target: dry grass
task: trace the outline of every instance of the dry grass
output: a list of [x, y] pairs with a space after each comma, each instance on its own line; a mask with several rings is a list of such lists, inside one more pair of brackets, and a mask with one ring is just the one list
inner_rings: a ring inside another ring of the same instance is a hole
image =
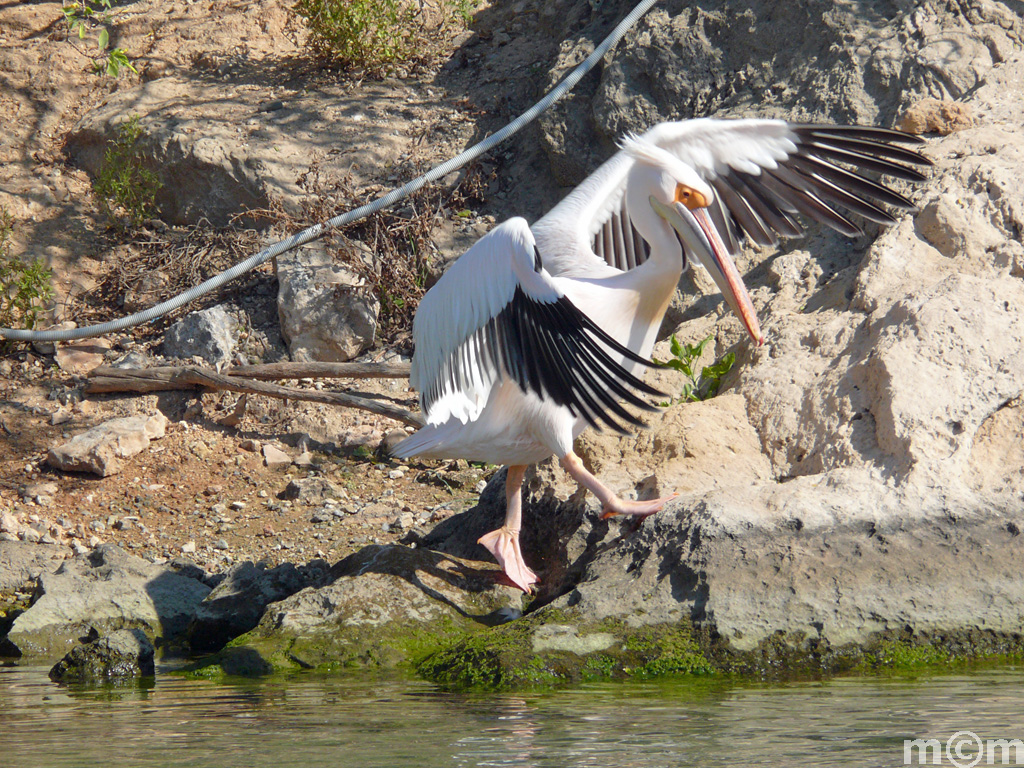
[[[229, 228], [217, 229], [207, 225], [196, 225], [187, 228], [149, 227], [143, 226], [133, 231], [129, 240], [113, 247], [115, 257], [95, 288], [72, 298], [68, 314], [80, 324], [103, 322], [156, 305], [185, 291], [252, 255], [263, 244], [263, 237], [254, 229]], [[204, 296], [200, 299], [165, 316], [159, 325], [147, 324], [136, 329], [137, 336], [148, 337], [161, 333], [163, 328], [191, 311], [220, 303], [244, 289], [244, 277]]]
[[[405, 200], [400, 208], [384, 210], [326, 235], [328, 247], [344, 265], [358, 273], [371, 286], [381, 305], [378, 321], [378, 344], [389, 345], [403, 342], [411, 332], [413, 317], [427, 286], [428, 264], [435, 254], [431, 236], [436, 226], [452, 212], [481, 201], [487, 183], [479, 166], [470, 166], [459, 185], [450, 191], [429, 184]], [[301, 205], [303, 222], [298, 222], [278, 210], [279, 224], [290, 230], [332, 218], [342, 212], [367, 203], [375, 196], [355, 189], [350, 178], [341, 178], [324, 174], [320, 161], [315, 160], [308, 171], [300, 177], [299, 183], [305, 193]], [[419, 169], [399, 169], [400, 177], [411, 178], [419, 175]]]

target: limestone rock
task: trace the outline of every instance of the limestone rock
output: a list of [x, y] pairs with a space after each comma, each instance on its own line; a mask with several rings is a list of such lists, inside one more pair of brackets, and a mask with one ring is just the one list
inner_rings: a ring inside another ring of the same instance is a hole
[[290, 466], [292, 462], [292, 458], [285, 452], [276, 446], [270, 444], [266, 444], [261, 448], [266, 466], [274, 468], [284, 468]]
[[294, 361], [342, 362], [350, 360], [372, 345], [376, 331], [379, 303], [372, 293], [352, 271], [336, 264], [322, 243], [314, 243], [279, 256], [276, 261], [277, 275], [279, 284], [278, 309], [282, 332]]
[[190, 313], [166, 330], [164, 335], [163, 354], [168, 357], [189, 359], [195, 356], [201, 357], [212, 365], [216, 365], [229, 362], [235, 345], [236, 321], [222, 306], [218, 305], [204, 310]]
[[[733, 652], [752, 651], [777, 634], [803, 651], [870, 647], [881, 636], [895, 637], [908, 630], [916, 639], [947, 640], [985, 633], [1008, 639], [1018, 633], [1024, 614], [1024, 584], [1013, 573], [1013, 555], [1024, 516], [1024, 507], [994, 515], [991, 508], [965, 513], [978, 502], [954, 492], [934, 488], [929, 493], [886, 491], [865, 471], [832, 472], [827, 485], [810, 476], [781, 485], [738, 486], [697, 497], [689, 494], [616, 546], [598, 549], [575, 588], [552, 604], [552, 609], [570, 606], [593, 622], [616, 617], [634, 623], [671, 623], [685, 619], [714, 634]], [[637, 595], [643, 595], [644, 612], [637, 612]]]
[[316, 581], [329, 569], [325, 561], [315, 561], [299, 568], [288, 562], [270, 570], [247, 561], [239, 564], [226, 573], [224, 578], [200, 604], [188, 629], [188, 642], [192, 652], [206, 652], [219, 650], [230, 640], [256, 627], [268, 605], [288, 597]]
[[105, 339], [88, 339], [88, 340], [67, 344], [63, 344], [56, 348], [55, 359], [58, 365], [63, 371], [75, 375], [84, 375], [104, 362], [105, 355], [111, 348], [110, 342]]
[[149, 637], [165, 641], [182, 635], [199, 604], [210, 591], [210, 587], [170, 566], [156, 566], [126, 553], [114, 545], [104, 544], [85, 555], [64, 562], [54, 573], [41, 573], [35, 598], [30, 607], [16, 618], [6, 637], [0, 641], [0, 655], [62, 656], [82, 637], [94, 631], [104, 634], [120, 629], [140, 629]]
[[89, 683], [119, 681], [137, 677], [150, 677], [155, 674], [154, 647], [145, 633], [138, 629], [123, 629], [74, 648], [49, 671], [49, 678], [55, 682], [70, 683]]
[[57, 569], [64, 560], [65, 552], [60, 546], [40, 544], [29, 544], [24, 542], [0, 540], [0, 594], [30, 585], [44, 573], [49, 573]]
[[900, 119], [899, 128], [904, 131], [915, 134], [937, 133], [944, 135], [971, 127], [974, 123], [970, 107], [954, 101], [944, 101], [929, 98], [923, 99], [910, 107]]
[[[1012, 45], [1004, 61], [979, 69], [966, 57], [942, 62], [976, 86], [962, 100], [976, 124], [928, 143], [923, 151], [936, 162], [927, 182], [912, 190], [921, 211], [856, 241], [820, 233], [807, 250], [792, 247], [755, 271], [765, 254], [742, 253], [767, 342], [754, 349], [733, 321], [719, 322], [705, 298], [694, 300], [676, 333], [689, 342], [714, 333], [716, 354], [732, 348], [738, 361], [717, 399], [675, 406], [651, 418], [651, 430], [628, 439], [585, 433], [576, 449], [606, 483], [621, 494], [682, 492], [681, 497], [641, 525], [597, 520], [593, 500], [583, 501], [553, 466], [541, 465], [527, 482], [522, 540], [527, 563], [538, 571], [549, 604], [488, 636], [460, 641], [425, 664], [425, 674], [443, 682], [579, 679], [589, 667], [624, 674], [633, 667], [698, 671], [704, 664], [761, 669], [797, 664], [829, 671], [847, 668], [886, 641], [933, 645], [952, 653], [980, 653], [1020, 646], [1024, 585], [1014, 570], [1024, 518], [1021, 434], [1024, 385], [1024, 250], [1018, 234], [1024, 229], [1024, 143], [1019, 100], [1010, 96], [1024, 90], [1024, 55]], [[474, 538], [501, 523], [502, 483], [492, 480], [476, 509], [442, 522], [419, 542], [463, 556], [482, 557]], [[644, 646], [647, 632], [662, 638], [656, 660], [626, 659], [615, 649]], [[664, 639], [683, 628], [682, 653], [664, 655]], [[918, 24], [936, 13], [935, 5], [915, 6]], [[533, 647], [531, 661], [510, 648]], [[995, 5], [981, 4], [982, 15], [1000, 13]]]
[[424, 656], [449, 636], [476, 631], [504, 620], [501, 609], [520, 608], [521, 594], [516, 588], [496, 584], [497, 569], [480, 563], [471, 563], [434, 552], [395, 545], [366, 547], [336, 564], [317, 587], [309, 587], [268, 607], [258, 626], [209, 661], [227, 673], [258, 674], [277, 668], [310, 668], [324, 665], [388, 667]]
[[135, 455], [145, 449], [151, 441], [164, 437], [167, 419], [160, 411], [150, 416], [138, 416], [113, 419], [78, 435], [68, 442], [49, 450], [47, 460], [50, 465], [59, 470], [89, 472], [104, 477], [117, 473], [122, 468], [122, 460]]

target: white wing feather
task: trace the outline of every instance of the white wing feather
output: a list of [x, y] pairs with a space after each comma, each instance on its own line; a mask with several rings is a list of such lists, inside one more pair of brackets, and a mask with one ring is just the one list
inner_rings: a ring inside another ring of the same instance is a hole
[[[475, 420], [481, 412], [500, 373], [486, 364], [472, 340], [475, 333], [500, 314], [511, 302], [518, 287], [530, 298], [544, 302], [554, 302], [562, 295], [545, 272], [535, 271], [535, 241], [527, 222], [521, 218], [513, 218], [496, 227], [478, 241], [452, 265], [421, 301], [414, 320], [415, 353], [410, 378], [410, 385], [421, 392], [421, 404], [426, 402], [423, 394], [431, 385], [436, 387], [437, 395], [426, 409], [427, 424], [441, 424], [454, 417], [464, 423]], [[461, 382], [445, 375], [451, 360], [461, 374]]]

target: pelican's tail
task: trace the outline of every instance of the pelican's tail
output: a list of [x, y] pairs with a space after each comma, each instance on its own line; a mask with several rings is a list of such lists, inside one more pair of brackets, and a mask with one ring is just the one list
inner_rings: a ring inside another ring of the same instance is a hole
[[433, 425], [428, 425], [401, 441], [391, 448], [390, 454], [395, 458], [404, 459], [427, 452], [436, 447], [441, 439], [440, 429]]

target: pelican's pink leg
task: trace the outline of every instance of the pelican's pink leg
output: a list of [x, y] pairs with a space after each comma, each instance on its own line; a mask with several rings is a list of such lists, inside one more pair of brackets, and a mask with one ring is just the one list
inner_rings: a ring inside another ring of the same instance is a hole
[[477, 542], [491, 552], [508, 577], [526, 593], [531, 593], [533, 585], [539, 582], [539, 578], [525, 563], [520, 549], [519, 538], [521, 523], [522, 504], [520, 492], [525, 473], [526, 466], [508, 466], [506, 480], [506, 501], [507, 509], [505, 523], [502, 527], [481, 537]]
[[621, 499], [617, 496], [584, 467], [583, 463], [575, 453], [571, 451], [559, 460], [563, 467], [575, 480], [593, 493], [602, 505], [603, 510], [602, 519], [618, 515], [629, 515], [637, 517], [641, 520], [661, 510], [665, 503], [676, 497], [677, 493], [658, 499], [643, 501], [630, 501]]

